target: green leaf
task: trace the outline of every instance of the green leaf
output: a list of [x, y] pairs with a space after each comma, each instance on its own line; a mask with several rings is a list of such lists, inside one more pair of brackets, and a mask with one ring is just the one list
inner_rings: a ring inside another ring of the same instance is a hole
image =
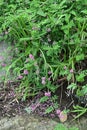
[[49, 107], [45, 110], [45, 114], [46, 114], [51, 112], [55, 109], [51, 106]]
[[80, 11], [83, 13], [87, 15], [87, 10], [82, 10], [84, 11]]
[[84, 54], [79, 54], [81, 55], [76, 55], [76, 61], [79, 61], [84, 60], [84, 56], [85, 58]]
[[71, 128], [68, 129], [70, 130], [79, 130], [79, 129], [75, 127], [71, 127]]
[[68, 128], [64, 125], [60, 123], [58, 123], [54, 129], [55, 130], [80, 130], [78, 128], [74, 127]]
[[87, 84], [84, 86], [82, 86], [82, 91], [84, 95], [87, 94]]
[[68, 89], [73, 89], [73, 90], [77, 88], [77, 85], [74, 83], [70, 84], [67, 88]]
[[69, 130], [66, 128], [67, 127], [62, 124], [58, 123], [54, 129], [55, 130]]
[[20, 38], [19, 42], [29, 41], [30, 40], [29, 36], [28, 38]]
[[49, 99], [47, 98], [49, 97], [45, 96], [40, 99], [40, 103], [43, 103]]
[[72, 76], [71, 72], [69, 75], [68, 73], [67, 79], [68, 81], [71, 80]]
[[79, 73], [81, 74], [76, 76], [76, 81], [80, 82], [84, 82], [84, 80], [85, 74], [83, 73]]
[[45, 17], [47, 15], [41, 10], [43, 9], [39, 9], [37, 13], [39, 15]]

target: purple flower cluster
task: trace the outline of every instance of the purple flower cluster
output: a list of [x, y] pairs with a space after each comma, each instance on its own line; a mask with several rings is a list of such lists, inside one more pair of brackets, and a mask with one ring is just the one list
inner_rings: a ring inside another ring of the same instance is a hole
[[34, 56], [31, 54], [30, 53], [28, 59], [27, 57], [25, 62], [27, 62], [25, 63], [29, 62], [29, 59], [34, 60]]
[[4, 63], [2, 63], [1, 66], [4, 67], [7, 65]]
[[34, 56], [31, 54], [29, 54], [29, 58], [32, 60], [34, 60]]
[[51, 96], [51, 92], [48, 91], [47, 93], [46, 91], [44, 95], [50, 97]]
[[29, 71], [28, 73], [28, 70], [24, 70], [24, 74], [27, 75], [28, 75]]
[[22, 79], [23, 77], [24, 76], [20, 75], [19, 74], [18, 79]]
[[[74, 71], [72, 68], [68, 71], [71, 73], [75, 72]], [[67, 70], [67, 66], [64, 66], [64, 70]]]
[[57, 115], [60, 115], [61, 111], [60, 109], [57, 109], [56, 112]]
[[41, 82], [44, 86], [46, 83], [46, 77], [42, 77], [42, 82]]
[[[28, 73], [28, 70], [25, 69], [23, 73], [25, 74], [23, 75], [28, 75], [29, 71]], [[21, 74], [16, 78], [19, 79], [21, 79], [19, 80], [23, 79], [23, 77]]]
[[48, 71], [49, 76], [51, 74], [53, 73], [50, 71]]
[[[29, 62], [29, 59], [34, 60], [34, 56], [31, 54], [29, 54], [29, 58], [27, 58], [25, 62]], [[24, 69], [23, 73], [25, 74], [23, 75], [28, 75], [29, 73], [27, 69]], [[22, 79], [23, 77], [24, 76], [20, 75], [19, 74], [18, 79]], [[37, 73], [39, 73], [38, 71]], [[4, 66], [4, 65], [3, 64], [3, 66]]]
[[75, 71], [72, 69], [70, 69], [70, 73], [73, 73]]
[[4, 59], [3, 56], [0, 56], [0, 60]]

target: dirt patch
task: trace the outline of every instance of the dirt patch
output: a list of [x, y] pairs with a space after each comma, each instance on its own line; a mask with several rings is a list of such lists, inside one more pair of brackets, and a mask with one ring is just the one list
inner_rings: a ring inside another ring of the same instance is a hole
[[[0, 85], [0, 116], [9, 116], [7, 117], [18, 115], [16, 114], [20, 115], [24, 113], [26, 110], [29, 113], [34, 113], [39, 115], [39, 116], [55, 118], [56, 117], [58, 117], [58, 115], [57, 115], [55, 110], [52, 111], [50, 115], [50, 113], [46, 113], [45, 115], [45, 111], [49, 106], [53, 106], [54, 108], [54, 103], [51, 99], [51, 97], [48, 98], [48, 100], [42, 103], [40, 103], [40, 98], [44, 96], [45, 91], [42, 91], [38, 93], [39, 94], [34, 97], [35, 98], [30, 98], [30, 97], [25, 101], [24, 101], [19, 97], [21, 97], [20, 93], [16, 93], [16, 91], [15, 91], [17, 87], [18, 87], [20, 83], [8, 82], [5, 87], [4, 89], [4, 85], [2, 82]], [[58, 97], [57, 101], [58, 99], [59, 109], [63, 110], [72, 109], [73, 103], [74, 105], [74, 100], [70, 97], [68, 97], [66, 93], [66, 89], [62, 88], [63, 89], [59, 88], [57, 92]], [[69, 112], [68, 117], [72, 117], [73, 116], [71, 112], [70, 114]], [[75, 103], [79, 102], [75, 100]]]
[[[12, 83], [8, 83], [5, 87], [4, 89], [3, 85], [4, 86], [3, 82], [1, 85], [0, 83], [0, 116], [9, 116], [7, 117], [18, 115], [16, 114], [20, 115], [24, 113], [25, 111], [29, 112], [28, 109], [30, 108], [32, 113], [38, 114], [40, 116], [49, 117], [53, 118], [58, 116], [57, 115], [55, 111], [54, 111], [50, 114], [45, 114], [45, 110], [50, 106], [53, 106], [54, 104], [52, 100], [51, 101], [51, 97], [50, 99], [43, 103], [39, 103], [40, 99], [40, 98], [44, 96], [44, 91], [40, 92], [38, 95], [33, 98], [29, 98], [25, 101], [24, 101], [18, 98], [21, 96], [19, 95], [15, 92], [15, 90], [19, 85], [19, 83], [14, 83], [14, 82]], [[60, 97], [58, 97], [58, 103], [60, 103], [60, 108], [61, 110], [66, 109], [69, 107], [70, 109], [71, 100], [65, 97], [64, 98], [64, 93], [62, 98], [60, 92], [62, 90], [59, 90], [59, 93], [58, 91]]]
[[27, 106], [29, 104], [29, 100], [26, 100], [26, 102], [20, 100], [19, 101], [15, 92], [15, 87], [16, 87], [19, 85], [16, 83], [17, 84], [13, 83], [9, 83], [4, 89], [3, 85], [4, 86], [2, 82], [0, 85], [0, 117], [3, 116], [3, 117], [6, 116], [10, 117], [11, 116], [15, 116], [16, 114], [21, 115], [19, 114], [23, 113], [25, 106]]

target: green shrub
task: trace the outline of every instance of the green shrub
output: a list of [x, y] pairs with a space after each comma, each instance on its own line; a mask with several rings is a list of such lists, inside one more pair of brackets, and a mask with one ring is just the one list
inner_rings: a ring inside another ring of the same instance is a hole
[[[14, 56], [12, 65], [8, 68], [8, 73], [10, 69], [13, 69], [13, 72], [16, 78], [16, 81], [19, 77], [21, 83], [19, 87], [18, 86], [18, 91], [22, 93], [23, 95], [23, 99], [26, 99], [27, 97], [36, 95], [40, 90], [43, 90], [50, 91], [55, 94], [55, 91], [59, 88], [58, 84], [53, 84], [59, 79], [66, 77], [66, 79], [69, 85], [67, 88], [74, 91], [75, 89], [76, 95], [79, 92], [81, 96], [84, 96], [87, 92], [83, 94], [85, 87], [82, 85], [86, 86], [85, 79], [87, 76], [87, 68], [83, 66], [84, 62], [86, 62], [87, 58], [87, 45], [86, 41], [87, 37], [87, 4], [86, 0], [83, 1], [79, 0], [61, 0], [37, 0], [27, 1], [18, 0], [14, 1], [10, 0], [9, 2], [3, 2], [5, 1], [0, 2], [0, 14], [1, 16], [0, 21], [1, 29], [0, 27], [0, 32], [6, 31], [7, 30], [8, 31], [7, 38], [10, 42], [14, 43]], [[24, 72], [25, 69], [28, 73], [26, 75]], [[41, 78], [45, 77], [45, 79], [44, 80]], [[5, 76], [5, 80], [7, 80], [6, 78]]]

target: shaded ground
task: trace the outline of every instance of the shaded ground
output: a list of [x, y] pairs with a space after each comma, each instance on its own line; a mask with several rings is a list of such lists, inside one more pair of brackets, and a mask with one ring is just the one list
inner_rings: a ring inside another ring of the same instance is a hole
[[5, 84], [1, 83], [0, 88], [0, 117], [3, 116], [4, 117], [5, 116], [12, 117], [10, 116], [15, 116], [17, 114], [21, 115], [19, 114], [23, 113], [25, 106], [29, 104], [29, 101], [23, 102], [24, 101], [19, 101], [17, 95], [15, 94], [15, 90], [14, 90], [15, 88], [18, 84], [13, 83], [15, 84], [9, 83], [7, 84], [5, 89], [3, 86]]
[[[16, 93], [15, 89], [19, 86], [19, 83], [10, 82], [4, 87], [6, 88], [2, 87], [5, 85], [2, 83], [0, 85], [0, 117], [5, 116], [11, 117], [17, 115], [17, 114], [20, 115], [24, 113], [25, 113], [25, 111], [29, 113], [29, 114], [32, 113], [36, 114], [43, 117], [48, 117], [55, 118], [57, 117], [58, 119], [58, 115], [57, 115], [55, 110], [49, 114], [45, 114], [45, 110], [50, 106], [53, 106], [54, 104], [50, 97], [46, 102], [42, 103], [39, 102], [41, 97], [45, 96], [44, 95], [44, 91], [40, 92], [38, 95], [33, 98], [29, 98], [25, 101], [19, 99], [19, 98], [21, 95], [17, 93]], [[59, 89], [58, 94], [59, 98], [58, 96], [58, 101], [59, 107], [61, 110], [68, 109], [72, 109], [72, 105], [74, 104], [74, 100], [70, 100], [72, 99], [67, 97], [65, 92], [66, 92], [66, 89], [64, 92], [64, 88], [63, 91], [63, 92], [61, 95], [61, 89]], [[71, 119], [74, 115], [71, 113], [69, 113], [67, 117]], [[61, 96], [62, 94], [64, 96]]]
[[[0, 85], [0, 116], [6, 116], [10, 117], [11, 116], [16, 116], [14, 115], [19, 114], [20, 116], [20, 114], [25, 112], [25, 110], [29, 113], [34, 113], [39, 115], [40, 116], [49, 117], [53, 118], [58, 116], [57, 115], [55, 111], [54, 111], [50, 114], [45, 114], [45, 110], [50, 106], [53, 106], [54, 104], [52, 100], [51, 99], [50, 97], [46, 102], [42, 103], [39, 103], [40, 99], [40, 98], [44, 96], [44, 91], [40, 92], [38, 95], [31, 99], [29, 98], [25, 101], [20, 100], [19, 98], [21, 95], [17, 93], [16, 92], [15, 90], [19, 84], [19, 83], [10, 82], [4, 87], [6, 88], [2, 87], [5, 85], [2, 83]], [[58, 103], [60, 103], [60, 108], [61, 110], [65, 109], [69, 109], [73, 102], [72, 103], [70, 98], [69, 100], [68, 97], [67, 98], [65, 93], [66, 92], [62, 93], [63, 96], [61, 96], [61, 88], [60, 90], [59, 88], [58, 97], [59, 95], [58, 99]], [[30, 111], [28, 110], [31, 109]]]

